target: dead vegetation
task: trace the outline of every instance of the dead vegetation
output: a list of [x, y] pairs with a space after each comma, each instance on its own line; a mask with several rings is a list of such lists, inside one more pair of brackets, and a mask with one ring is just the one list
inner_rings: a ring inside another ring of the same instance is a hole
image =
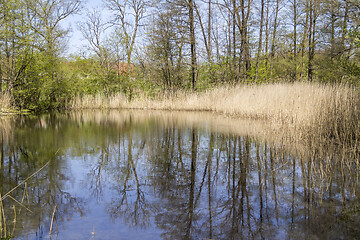
[[287, 138], [293, 141], [305, 140], [325, 143], [331, 140], [332, 143], [342, 144], [349, 143], [353, 146], [359, 145], [360, 128], [359, 117], [359, 96], [355, 89], [345, 85], [325, 85], [314, 83], [303, 83], [299, 82], [291, 84], [244, 85], [220, 87], [201, 93], [189, 93], [179, 92], [171, 94], [164, 94], [154, 99], [143, 95], [130, 102], [121, 94], [106, 99], [101, 96], [78, 98], [68, 106], [73, 109], [143, 109], [185, 111], [209, 111], [230, 116], [252, 119], [259, 119], [267, 121], [275, 129], [279, 129], [283, 132], [287, 132]]

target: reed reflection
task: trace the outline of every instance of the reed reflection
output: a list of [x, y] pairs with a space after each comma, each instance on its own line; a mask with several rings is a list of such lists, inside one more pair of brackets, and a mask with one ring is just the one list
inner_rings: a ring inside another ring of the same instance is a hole
[[[2, 228], [11, 222], [11, 227], [2, 230], [2, 237], [6, 235], [22, 236], [25, 238], [30, 232], [35, 234], [40, 238], [48, 233], [51, 219], [56, 222], [61, 222], [71, 218], [75, 213], [84, 214], [84, 204], [83, 200], [73, 196], [67, 191], [65, 186], [71, 177], [66, 171], [66, 166], [63, 164], [64, 152], [61, 146], [61, 133], [57, 131], [61, 124], [55, 116], [47, 116], [46, 119], [31, 118], [26, 120], [22, 117], [11, 120], [9, 124], [11, 133], [4, 137], [4, 131], [1, 132], [1, 140], [0, 144], [1, 152], [0, 179], [1, 202], [3, 207], [4, 215], [2, 219]], [[20, 184], [28, 177], [43, 167], [45, 168], [21, 185]], [[40, 124], [46, 122], [46, 127], [36, 127]], [[55, 207], [56, 213], [52, 218]], [[10, 192], [11, 188], [16, 190]], [[9, 211], [10, 208], [14, 210]]]
[[[106, 206], [103, 215], [132, 227], [142, 229], [157, 228], [161, 230], [161, 238], [168, 239], [255, 239], [354, 238], [360, 234], [358, 223], [360, 201], [359, 196], [359, 153], [347, 150], [310, 148], [306, 149], [288, 149], [286, 144], [260, 140], [249, 134], [242, 136], [233, 132], [216, 131], [218, 125], [198, 126], [184, 116], [185, 120], [177, 117], [149, 115], [139, 117], [135, 113], [127, 112], [112, 116], [106, 113], [95, 115], [72, 114], [46, 117], [41, 120], [32, 120], [20, 128], [16, 128], [12, 142], [2, 139], [0, 146], [1, 153], [0, 188], [2, 193], [14, 185], [29, 172], [38, 168], [61, 149], [47, 169], [31, 182], [32, 186], [29, 190], [29, 209], [37, 209], [39, 218], [38, 229], [44, 228], [55, 205], [59, 206], [58, 222], [69, 220], [74, 213], [86, 216], [88, 209], [86, 205], [89, 199], [97, 198], [97, 204]], [[90, 169], [84, 175], [83, 191], [89, 194], [84, 198], [75, 197], [65, 191], [65, 185], [74, 177], [66, 170], [76, 156], [81, 156]], [[30, 140], [35, 134], [42, 141], [40, 147]], [[42, 123], [40, 129], [34, 133], [31, 126]], [[23, 192], [19, 191], [16, 199], [21, 199]]]
[[[341, 174], [344, 170], [345, 158], [334, 154], [328, 156], [313, 153], [308, 155], [289, 156], [283, 148], [261, 143], [249, 137], [242, 137], [199, 130], [194, 128], [182, 128], [169, 127], [163, 128], [147, 129], [146, 135], [138, 134], [136, 128], [124, 138], [132, 140], [125, 151], [126, 161], [126, 176], [119, 200], [113, 201], [110, 209], [113, 216], [125, 216], [116, 209], [124, 204], [127, 182], [131, 178], [135, 186], [132, 190], [135, 194], [133, 204], [136, 210], [123, 210], [132, 214], [126, 215], [126, 220], [143, 215], [137, 213], [138, 209], [149, 214], [142, 218], [147, 224], [139, 224], [139, 219], [134, 219], [131, 223], [143, 226], [151, 225], [150, 215], [154, 217], [156, 224], [164, 230], [163, 238], [195, 239], [201, 237], [227, 239], [250, 238], [300, 238], [308, 236], [330, 237], [334, 228], [346, 237], [349, 233], [344, 227], [336, 223], [343, 214], [339, 206], [346, 208], [348, 204], [356, 204], [357, 199], [355, 193], [358, 189], [357, 177], [351, 183], [347, 191], [346, 178]], [[142, 162], [142, 166], [135, 166], [132, 152], [143, 152], [147, 153], [136, 157], [136, 162]], [[344, 194], [351, 189], [351, 194], [345, 202]], [[355, 175], [350, 177], [356, 177], [359, 169], [351, 169]], [[134, 141], [133, 136], [146, 139]], [[351, 161], [358, 159], [354, 155]], [[330, 201], [335, 204], [323, 204]], [[334, 189], [334, 179], [337, 187]], [[319, 232], [319, 228], [324, 230]]]

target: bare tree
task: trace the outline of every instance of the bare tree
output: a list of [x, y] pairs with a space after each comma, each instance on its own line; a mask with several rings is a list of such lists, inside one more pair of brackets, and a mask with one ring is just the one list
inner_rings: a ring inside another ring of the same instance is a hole
[[113, 14], [114, 18], [111, 23], [111, 24], [119, 26], [122, 31], [122, 37], [124, 38], [124, 42], [126, 47], [127, 63], [128, 68], [130, 67], [131, 59], [134, 48], [135, 43], [139, 28], [141, 25], [141, 23], [145, 16], [145, 11], [147, 4], [147, 0], [104, 0], [107, 7]]
[[104, 45], [104, 41], [103, 37], [105, 34], [105, 32], [108, 27], [107, 25], [102, 19], [101, 11], [97, 9], [93, 9], [93, 11], [89, 11], [86, 15], [86, 22], [81, 22], [79, 25], [79, 29], [81, 32], [83, 36], [88, 42], [90, 45], [90, 50], [92, 50], [98, 57], [100, 61], [100, 65], [105, 65], [108, 55], [107, 51]]
[[31, 26], [33, 30], [44, 42], [44, 46], [40, 45], [37, 47], [48, 52], [53, 52], [59, 50], [55, 48], [59, 45], [59, 40], [65, 36], [67, 31], [60, 28], [60, 22], [68, 17], [73, 14], [77, 13], [80, 9], [81, 0], [25, 0], [27, 7], [29, 11]]
[[102, 81], [99, 81], [103, 88], [105, 96], [109, 95], [110, 91], [109, 87], [111, 79], [111, 73], [114, 69], [114, 62], [113, 64], [111, 53], [108, 47], [106, 46], [104, 36], [108, 26], [103, 20], [101, 14], [100, 10], [94, 8], [93, 11], [89, 11], [86, 15], [86, 22], [79, 23], [79, 28], [83, 36], [88, 42], [90, 46], [89, 49], [95, 53], [99, 60], [100, 69], [98, 69], [97, 74]]

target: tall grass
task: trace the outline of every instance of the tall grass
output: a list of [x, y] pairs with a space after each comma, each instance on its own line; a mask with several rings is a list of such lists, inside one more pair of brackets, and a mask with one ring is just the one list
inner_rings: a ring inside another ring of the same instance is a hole
[[221, 87], [201, 93], [188, 93], [180, 92], [160, 95], [157, 99], [152, 99], [146, 96], [142, 96], [130, 102], [124, 96], [120, 95], [107, 99], [98, 97], [77, 99], [71, 106], [76, 109], [87, 108], [112, 108], [174, 110], [199, 111], [208, 111], [233, 116], [254, 119], [263, 119], [270, 123], [273, 128], [288, 132], [289, 138], [295, 141], [301, 140], [326, 142], [330, 141], [340, 144], [350, 143], [355, 144], [359, 143], [360, 134], [359, 95], [354, 88], [344, 85], [325, 85], [314, 83], [305, 83], [300, 82], [291, 84], [244, 85]]
[[125, 95], [119, 93], [113, 96], [109, 97], [105, 97], [100, 94], [94, 95], [96, 96], [91, 95], [79, 96], [75, 97], [72, 101], [69, 102], [67, 108], [74, 109], [111, 109], [126, 108], [129, 104]]

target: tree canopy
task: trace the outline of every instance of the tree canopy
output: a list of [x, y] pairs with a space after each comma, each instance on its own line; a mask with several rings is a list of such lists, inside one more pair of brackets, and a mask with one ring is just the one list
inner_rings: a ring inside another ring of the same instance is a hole
[[[70, 100], [76, 96], [100, 94], [105, 97], [123, 92], [130, 100], [140, 93], [152, 94], [165, 91], [192, 90], [202, 91], [215, 86], [225, 84], [258, 84], [277, 81], [316, 81], [326, 83], [346, 83], [358, 86], [360, 78], [360, 4], [354, 0], [159, 0], [103, 0], [102, 4], [110, 16], [105, 19], [101, 10], [85, 8], [80, 0], [1, 0], [0, 5], [0, 93], [12, 95], [13, 105], [21, 109], [42, 110], [62, 108]], [[64, 54], [69, 29], [64, 28], [62, 21], [74, 14], [82, 14], [79, 30], [88, 43], [80, 51], [69, 56]]]

